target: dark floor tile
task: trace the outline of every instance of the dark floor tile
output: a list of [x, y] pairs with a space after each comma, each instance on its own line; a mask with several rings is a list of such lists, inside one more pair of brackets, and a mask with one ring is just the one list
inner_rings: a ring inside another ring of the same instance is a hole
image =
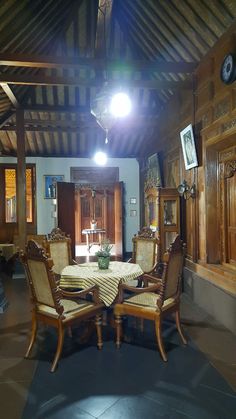
[[172, 409], [167, 405], [163, 405], [148, 399], [141, 396], [137, 396], [133, 397], [125, 397], [121, 399], [102, 414], [98, 419], [131, 419], [133, 418], [138, 419], [142, 419], [146, 418], [151, 419], [186, 419], [190, 417], [181, 412], [177, 412]]
[[[37, 355], [40, 359], [30, 391], [30, 396], [22, 419], [30, 419], [38, 414], [44, 406], [44, 418], [50, 412], [56, 419], [60, 412], [61, 399], [56, 402], [59, 394], [63, 399], [63, 408], [68, 409], [73, 406], [95, 417], [110, 414], [112, 419], [118, 417], [122, 418], [145, 417], [139, 415], [137, 407], [134, 414], [135, 404], [132, 404], [132, 400], [142, 398], [142, 405], [150, 405], [150, 417], [184, 417], [212, 419], [233, 419], [231, 413], [236, 407], [234, 393], [223, 379], [204, 356], [191, 345], [184, 346], [175, 344], [179, 337], [171, 333], [166, 342], [168, 357], [167, 364], [162, 361], [155, 345], [148, 335], [148, 329], [146, 329], [147, 338], [139, 340], [134, 336], [135, 345], [124, 343], [120, 350], [116, 349], [113, 341], [106, 341], [102, 351], [97, 350], [95, 344], [90, 346], [82, 346], [72, 339], [66, 338], [65, 349], [57, 370], [54, 374], [49, 374], [51, 345], [54, 341], [55, 336], [50, 330], [46, 331], [44, 339], [41, 343], [42, 348]], [[123, 414], [123, 409], [120, 399], [126, 400], [127, 412]], [[154, 407], [157, 403], [159, 410], [155, 411]], [[48, 343], [47, 351], [42, 351]], [[164, 406], [168, 406], [169, 411], [165, 411]], [[221, 388], [220, 399], [217, 395]], [[116, 414], [115, 406], [119, 406]], [[174, 411], [178, 416], [172, 416]], [[140, 412], [144, 411], [140, 405]], [[42, 384], [47, 382], [47, 387]], [[206, 390], [208, 385], [210, 391]], [[131, 330], [127, 331], [134, 334]]]

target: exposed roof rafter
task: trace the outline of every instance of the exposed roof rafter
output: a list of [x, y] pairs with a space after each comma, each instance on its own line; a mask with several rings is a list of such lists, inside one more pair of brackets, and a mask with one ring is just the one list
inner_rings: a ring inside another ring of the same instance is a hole
[[75, 69], [84, 68], [89, 68], [94, 71], [98, 69], [104, 70], [106, 68], [110, 70], [126, 71], [129, 70], [131, 71], [154, 72], [190, 73], [194, 71], [198, 63], [196, 62], [187, 62], [183, 61], [175, 62], [168, 61], [162, 62], [158, 62], [147, 60], [112, 60], [108, 59], [105, 63], [103, 59], [96, 59], [80, 57], [66, 57], [38, 55], [22, 54], [0, 53], [0, 65], [3, 66], [26, 67], [37, 68], [68, 68]]
[[[4, 74], [0, 74], [0, 83], [8, 84], [23, 85], [28, 85], [55, 86], [73, 86], [96, 87], [101, 87], [101, 80], [96, 78], [90, 78], [72, 77], [66, 76], [62, 77], [58, 76], [50, 76], [26, 74]], [[192, 87], [192, 83], [191, 79], [187, 79], [184, 81], [177, 81], [155, 80], [135, 80], [133, 79], [128, 81], [124, 80], [122, 84], [127, 85], [131, 87], [135, 87], [151, 89], [170, 89], [172, 90], [181, 88], [182, 89], [189, 89]], [[118, 83], [120, 86], [120, 81], [115, 81], [109, 80], [110, 85], [114, 84], [115, 87]]]
[[9, 86], [9, 85], [5, 83], [1, 83], [1, 86], [4, 91], [15, 108], [19, 108], [20, 106], [20, 105], [15, 95], [12, 90]]

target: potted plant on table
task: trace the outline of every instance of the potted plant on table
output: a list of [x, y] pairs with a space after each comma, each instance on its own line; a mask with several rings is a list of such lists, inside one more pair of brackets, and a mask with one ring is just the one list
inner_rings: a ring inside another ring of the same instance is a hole
[[109, 265], [111, 252], [112, 246], [109, 240], [105, 240], [101, 242], [100, 249], [94, 254], [97, 256], [98, 260], [98, 265], [99, 269], [108, 269]]

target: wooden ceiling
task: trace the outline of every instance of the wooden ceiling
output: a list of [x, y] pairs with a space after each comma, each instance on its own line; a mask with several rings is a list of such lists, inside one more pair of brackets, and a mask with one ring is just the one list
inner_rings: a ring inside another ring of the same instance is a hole
[[0, 0], [0, 7], [0, 152], [2, 156], [16, 156], [16, 109], [24, 108], [26, 156], [91, 157], [96, 149], [104, 146], [105, 133], [98, 125], [90, 112], [92, 101], [102, 85], [106, 74], [111, 87], [123, 87], [127, 89], [132, 99], [133, 109], [131, 116], [122, 121], [118, 121], [110, 131], [107, 152], [112, 157], [139, 157], [146, 154], [150, 143], [154, 139], [160, 116], [166, 104], [179, 89], [192, 89], [192, 73], [200, 61], [234, 22], [236, 17], [236, 1], [225, 0], [48, 0]]

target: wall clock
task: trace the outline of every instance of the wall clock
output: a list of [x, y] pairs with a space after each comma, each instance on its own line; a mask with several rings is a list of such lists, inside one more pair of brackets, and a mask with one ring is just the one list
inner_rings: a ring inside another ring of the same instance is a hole
[[221, 79], [225, 84], [229, 84], [233, 83], [236, 79], [236, 55], [231, 53], [226, 55], [221, 66], [221, 71], [220, 73]]

